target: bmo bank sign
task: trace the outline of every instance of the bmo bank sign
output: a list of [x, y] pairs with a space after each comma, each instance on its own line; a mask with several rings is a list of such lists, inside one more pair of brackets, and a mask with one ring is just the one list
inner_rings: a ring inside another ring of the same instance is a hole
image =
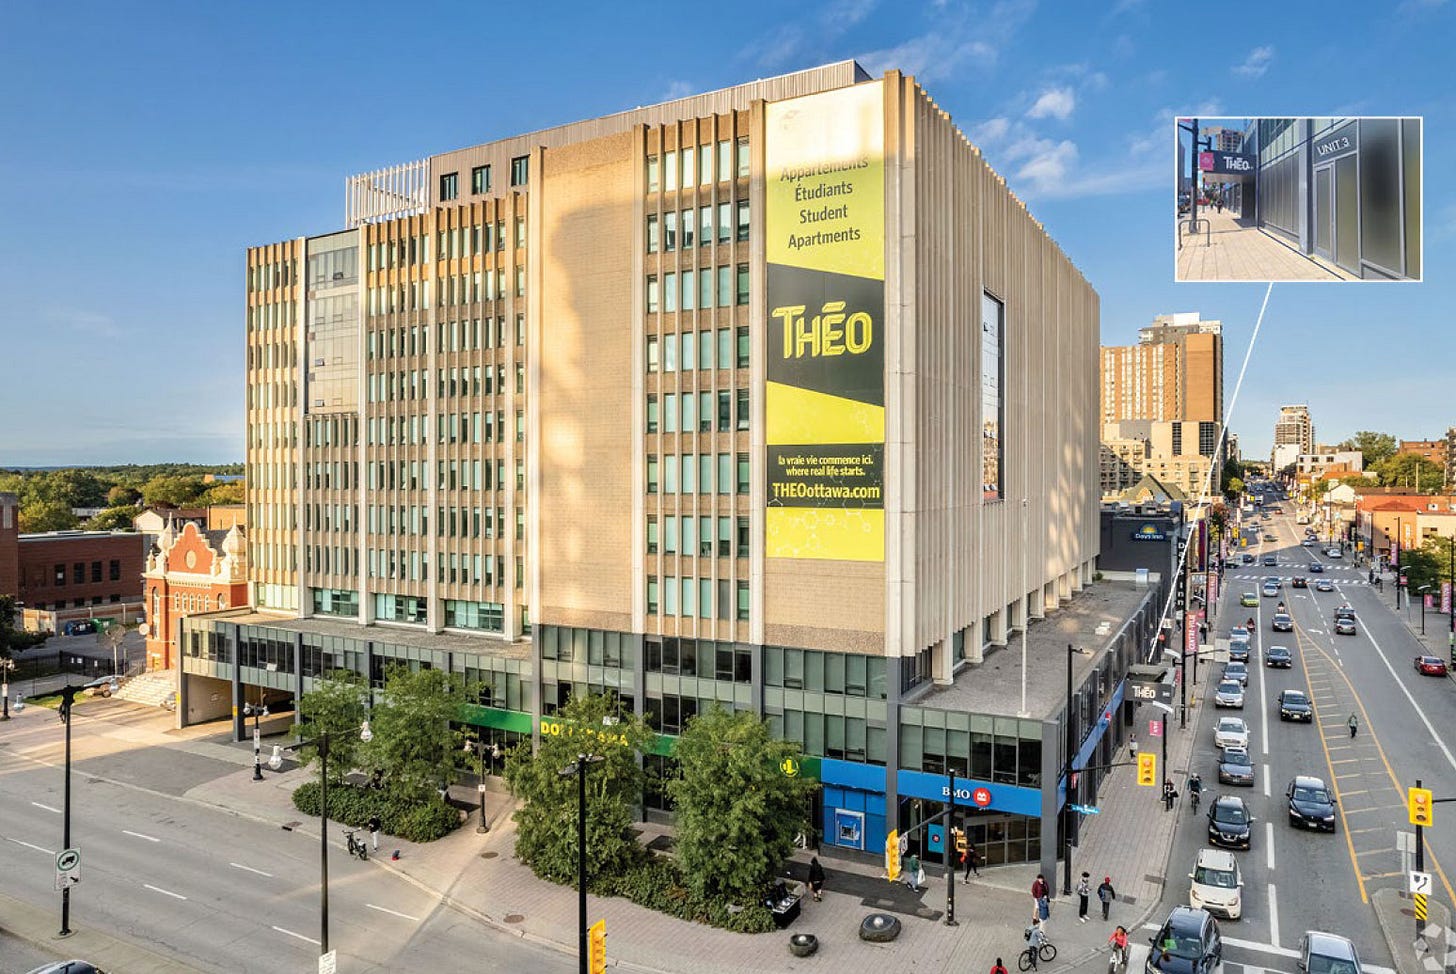
[[1249, 175], [1255, 171], [1255, 161], [1252, 155], [1248, 154], [1208, 151], [1201, 151], [1199, 155], [1199, 170], [1206, 173], [1228, 175]]

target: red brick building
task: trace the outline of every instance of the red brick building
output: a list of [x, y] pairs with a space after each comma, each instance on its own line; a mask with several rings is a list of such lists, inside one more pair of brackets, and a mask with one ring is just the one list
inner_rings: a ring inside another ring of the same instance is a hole
[[19, 503], [17, 495], [10, 493], [0, 493], [0, 595], [19, 595], [19, 550], [18, 533]]
[[148, 624], [146, 648], [149, 669], [169, 669], [176, 665], [175, 641], [178, 620], [193, 614], [247, 605], [247, 544], [244, 529], [235, 523], [226, 533], [201, 531], [195, 522], [188, 521], [178, 530], [169, 521], [148, 556], [143, 576]]

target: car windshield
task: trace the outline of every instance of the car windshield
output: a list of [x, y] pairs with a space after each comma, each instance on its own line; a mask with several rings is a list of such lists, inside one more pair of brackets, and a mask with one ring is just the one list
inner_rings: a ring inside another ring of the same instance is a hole
[[1231, 732], [1242, 732], [1245, 728], [1241, 721], [1234, 719], [1227, 719], [1220, 722], [1219, 730]]
[[1234, 871], [1228, 870], [1222, 870], [1204, 867], [1197, 867], [1195, 871], [1194, 882], [1203, 885], [1224, 889], [1231, 889], [1236, 888], [1237, 884]]
[[1322, 789], [1304, 786], [1295, 787], [1294, 798], [1299, 801], [1314, 802], [1328, 804], [1329, 800], [1328, 792]]
[[1186, 935], [1180, 936], [1165, 930], [1158, 938], [1158, 944], [1165, 954], [1182, 959], [1195, 960], [1201, 957], [1202, 952], [1200, 938], [1195, 935], [1191, 936]]
[[1300, 705], [1307, 702], [1302, 692], [1296, 691], [1286, 691], [1284, 698], [1285, 704], [1293, 704]]
[[1221, 693], [1240, 694], [1242, 690], [1241, 686], [1237, 682], [1229, 681], [1220, 684], [1217, 691]]
[[1242, 805], [1233, 803], [1215, 805], [1215, 820], [1221, 823], [1236, 824], [1244, 824], [1247, 820], [1247, 815]]
[[1231, 750], [1225, 751], [1224, 764], [1251, 767], [1252, 762], [1246, 752]]

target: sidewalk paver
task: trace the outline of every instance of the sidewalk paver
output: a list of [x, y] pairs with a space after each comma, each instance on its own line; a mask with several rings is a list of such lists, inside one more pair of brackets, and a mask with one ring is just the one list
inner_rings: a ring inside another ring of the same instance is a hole
[[1303, 254], [1291, 244], [1257, 227], [1253, 221], [1237, 217], [1232, 211], [1220, 213], [1214, 209], [1199, 207], [1199, 220], [1209, 222], [1208, 232], [1182, 236], [1182, 247], [1177, 247], [1178, 225], [1175, 225], [1176, 281], [1351, 281], [1359, 279], [1330, 262]]

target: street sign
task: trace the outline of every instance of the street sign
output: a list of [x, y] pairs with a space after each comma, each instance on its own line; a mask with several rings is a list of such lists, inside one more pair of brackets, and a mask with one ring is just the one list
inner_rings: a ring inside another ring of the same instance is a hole
[[1432, 877], [1430, 873], [1411, 870], [1408, 875], [1409, 879], [1409, 892], [1415, 894], [1428, 895], [1432, 894]]
[[1083, 814], [1095, 815], [1100, 813], [1100, 808], [1093, 806], [1089, 806], [1078, 804], [1073, 804], [1069, 806], [1071, 811]]
[[320, 955], [318, 962], [318, 974], [336, 974], [337, 970], [337, 950], [331, 950], [326, 953]]
[[55, 889], [59, 891], [67, 889], [79, 883], [79, 868], [81, 857], [78, 849], [70, 848], [59, 852], [55, 858], [56, 871], [55, 884]]

